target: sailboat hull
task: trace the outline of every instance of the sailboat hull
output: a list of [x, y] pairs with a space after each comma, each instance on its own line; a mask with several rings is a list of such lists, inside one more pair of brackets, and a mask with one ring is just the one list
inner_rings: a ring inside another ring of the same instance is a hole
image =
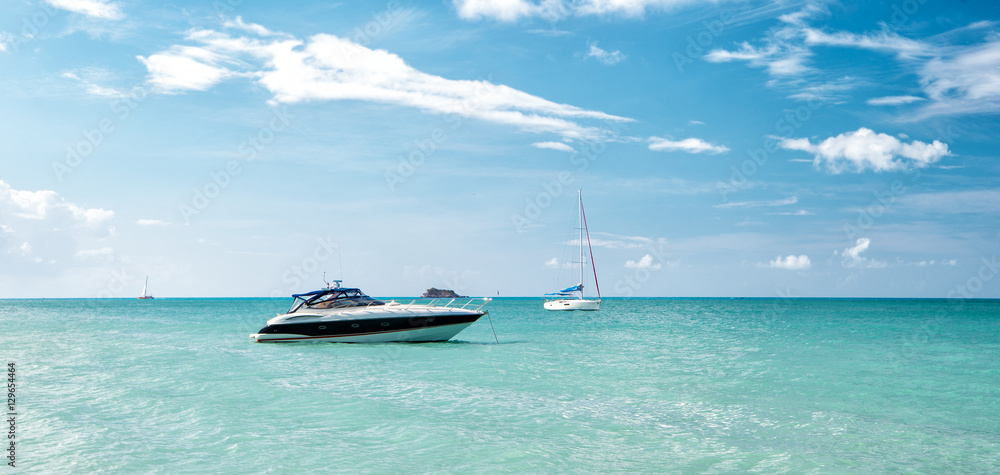
[[549, 310], [557, 310], [570, 311], [574, 310], [589, 311], [595, 311], [600, 309], [601, 300], [571, 299], [560, 299], [558, 300], [552, 300], [544, 302], [544, 309]]

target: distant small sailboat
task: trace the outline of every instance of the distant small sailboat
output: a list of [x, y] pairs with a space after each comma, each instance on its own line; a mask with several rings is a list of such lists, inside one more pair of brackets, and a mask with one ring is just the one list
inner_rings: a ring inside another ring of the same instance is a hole
[[[590, 239], [582, 199], [582, 191], [578, 190], [579, 203], [580, 243], [580, 284], [552, 293], [546, 294], [547, 299], [543, 305], [545, 310], [576, 310], [595, 311], [600, 309], [601, 299]], [[583, 244], [585, 233], [589, 252], [597, 295], [597, 299], [585, 299], [583, 294], [584, 284], [584, 274], [585, 260]]]
[[155, 298], [151, 295], [147, 295], [148, 280], [148, 276], [146, 276], [145, 282], [141, 296], [137, 297], [137, 299], [153, 299]]

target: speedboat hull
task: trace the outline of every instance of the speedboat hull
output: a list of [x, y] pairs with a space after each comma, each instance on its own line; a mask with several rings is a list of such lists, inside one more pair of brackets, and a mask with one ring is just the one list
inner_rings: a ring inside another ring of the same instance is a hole
[[586, 311], [596, 311], [600, 309], [601, 300], [571, 299], [560, 299], [556, 300], [551, 300], [544, 302], [544, 309], [555, 311], [571, 311], [575, 310]]
[[453, 309], [449, 313], [420, 316], [411, 312], [380, 311], [376, 312], [366, 311], [367, 315], [299, 315], [289, 318], [276, 317], [257, 333], [249, 336], [257, 342], [323, 341], [357, 343], [380, 342], [431, 342], [448, 340], [479, 319], [486, 312], [474, 311], [457, 311]]

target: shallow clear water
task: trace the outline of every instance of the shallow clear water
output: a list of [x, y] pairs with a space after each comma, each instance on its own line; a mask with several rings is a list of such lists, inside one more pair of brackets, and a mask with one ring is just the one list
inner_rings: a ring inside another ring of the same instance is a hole
[[562, 472], [880, 472], [985, 473], [1000, 469], [1000, 301], [708, 299], [609, 299], [599, 312], [545, 312], [539, 299], [497, 299], [488, 305], [500, 344], [495, 343], [488, 319], [482, 319], [449, 342], [420, 344], [254, 344], [247, 338], [271, 316], [287, 309], [289, 299], [162, 299], [154, 300], [0, 300], [0, 358], [17, 366], [17, 471], [29, 473], [106, 471], [170, 473], [189, 472]]

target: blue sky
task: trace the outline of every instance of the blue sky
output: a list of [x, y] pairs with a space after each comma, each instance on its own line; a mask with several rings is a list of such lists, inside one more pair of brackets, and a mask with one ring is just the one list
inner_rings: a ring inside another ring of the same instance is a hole
[[157, 3], [105, 0], [3, 1], [0, 33], [0, 297], [133, 297], [147, 274], [155, 296], [282, 296], [321, 287], [323, 272], [377, 295], [415, 295], [432, 286], [478, 295], [535, 296], [572, 284], [577, 190], [582, 188], [603, 296], [1000, 297], [997, 136], [1000, 107], [1000, 7], [992, 2], [915, 0], [877, 2], [621, 0], [490, 0], [366, 3], [216, 1]]

